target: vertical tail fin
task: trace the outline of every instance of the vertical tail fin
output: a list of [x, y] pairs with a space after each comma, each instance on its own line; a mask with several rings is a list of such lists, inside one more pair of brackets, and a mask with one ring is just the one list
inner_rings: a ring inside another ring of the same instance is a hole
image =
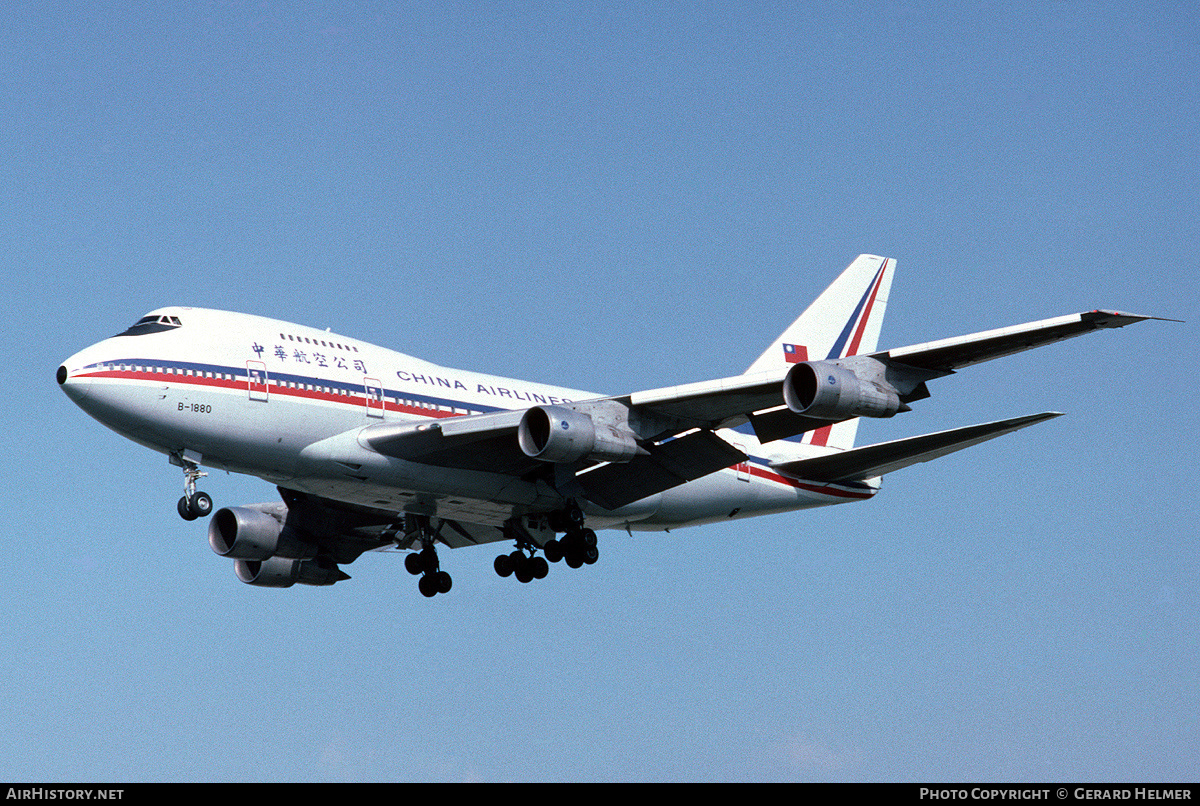
[[[892, 259], [871, 255], [860, 255], [776, 340], [748, 369], [747, 373], [766, 371], [792, 363], [813, 360], [830, 360], [876, 351], [896, 262]], [[859, 420], [855, 419], [816, 430], [795, 438], [806, 443], [845, 449], [853, 446]]]

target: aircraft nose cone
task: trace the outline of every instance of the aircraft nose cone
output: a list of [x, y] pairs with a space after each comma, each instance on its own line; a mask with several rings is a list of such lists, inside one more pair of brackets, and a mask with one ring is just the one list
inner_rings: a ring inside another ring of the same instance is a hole
[[87, 395], [90, 383], [77, 377], [72, 377], [68, 367], [73, 359], [69, 359], [59, 366], [56, 372], [56, 381], [65, 394], [77, 403], [83, 400]]

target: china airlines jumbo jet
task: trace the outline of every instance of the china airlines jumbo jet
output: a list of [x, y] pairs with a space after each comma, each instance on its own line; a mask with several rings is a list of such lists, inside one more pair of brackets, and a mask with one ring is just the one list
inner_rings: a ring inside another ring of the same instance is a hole
[[212, 512], [212, 499], [195, 488], [204, 466], [253, 475], [277, 485], [282, 501], [218, 509], [208, 527], [213, 551], [234, 560], [240, 580], [258, 586], [327, 585], [349, 578], [340, 568], [370, 550], [409, 549], [404, 563], [426, 597], [451, 589], [450, 575], [440, 569], [436, 544], [453, 548], [502, 541], [514, 547], [494, 560], [496, 572], [526, 582], [546, 576], [550, 563], [591, 564], [599, 557], [594, 528], [654, 531], [867, 499], [877, 494], [882, 476], [1060, 415], [1048, 412], [854, 448], [858, 417], [890, 418], [928, 395], [927, 382], [976, 363], [1087, 333], [1152, 318], [1099, 310], [880, 352], [876, 348], [896, 261], [863, 254], [740, 376], [611, 396], [447, 368], [331, 332], [261, 317], [199, 308], [167, 307], [148, 313], [127, 330], [71, 356], [57, 371], [57, 382], [74, 402], [113, 431], [167, 456], [185, 475], [179, 514], [189, 521]]

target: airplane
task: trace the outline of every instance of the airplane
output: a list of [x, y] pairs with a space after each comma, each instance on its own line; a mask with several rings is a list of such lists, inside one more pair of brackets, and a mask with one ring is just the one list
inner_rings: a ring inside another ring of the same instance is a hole
[[[880, 490], [882, 476], [1060, 416], [1046, 412], [855, 447], [860, 418], [891, 418], [931, 395], [927, 383], [981, 362], [1092, 332], [1159, 318], [1097, 310], [884, 351], [876, 349], [897, 261], [865, 253], [857, 258], [741, 375], [611, 396], [450, 368], [325, 330], [253, 315], [192, 307], [165, 307], [149, 312], [124, 331], [70, 356], [57, 370], [57, 383], [77, 406], [118, 434], [165, 455], [184, 472], [184, 492], [176, 508], [185, 521], [209, 515], [210, 548], [234, 562], [237, 578], [256, 587], [327, 586], [350, 578], [342, 568], [367, 551], [399, 551], [424, 597], [448, 592], [453, 584], [436, 551], [499, 542], [513, 545], [494, 559], [495, 573], [525, 583], [546, 577], [551, 562], [578, 568], [599, 559], [596, 530], [658, 531], [870, 499]], [[196, 489], [206, 467], [256, 476], [277, 486], [281, 501], [213, 509], [212, 497]]]

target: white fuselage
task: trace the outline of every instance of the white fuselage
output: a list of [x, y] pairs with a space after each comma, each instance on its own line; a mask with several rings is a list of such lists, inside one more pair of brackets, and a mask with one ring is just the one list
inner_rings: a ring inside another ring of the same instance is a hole
[[[382, 422], [418, 421], [598, 398], [592, 393], [442, 367], [391, 350], [324, 331], [261, 317], [206, 309], [173, 307], [152, 313], [180, 323], [109, 338], [68, 358], [58, 375], [65, 392], [85, 411], [118, 433], [155, 450], [230, 471], [253, 475], [287, 488], [380, 509], [421, 512], [473, 523], [499, 525], [516, 513], [552, 510], [562, 498], [547, 484], [524, 481], [502, 473], [441, 467], [382, 456], [357, 440], [357, 431]], [[820, 484], [787, 477], [771, 469], [769, 462], [815, 455], [830, 449], [784, 441], [760, 445], [748, 427], [717, 432], [751, 457], [749, 461], [611, 511], [585, 506], [590, 526], [656, 530], [871, 498], [878, 484]]]

